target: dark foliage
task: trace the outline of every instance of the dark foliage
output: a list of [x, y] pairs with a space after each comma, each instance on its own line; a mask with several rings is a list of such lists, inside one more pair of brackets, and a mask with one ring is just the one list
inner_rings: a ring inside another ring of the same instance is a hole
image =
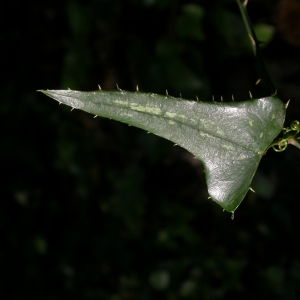
[[[254, 60], [235, 1], [108, 0], [70, 1], [9, 1], [1, 11], [1, 64], [3, 72], [0, 89], [2, 129], [1, 164], [3, 189], [0, 205], [1, 238], [0, 261], [2, 276], [0, 291], [8, 299], [110, 299], [114, 300], [145, 299], [298, 299], [300, 279], [298, 192], [300, 152], [291, 147], [283, 153], [269, 152], [263, 159], [254, 184], [257, 193], [248, 195], [236, 212], [234, 221], [215, 204], [208, 200], [202, 167], [190, 154], [166, 141], [134, 128], [112, 121], [93, 117], [80, 111], [72, 111], [34, 91], [38, 89], [61, 89], [95, 90], [99, 84], [105, 89], [115, 89], [116, 82], [122, 89], [134, 90], [136, 85], [144, 92], [164, 93], [194, 99], [210, 100], [213, 94], [218, 102], [222, 94], [225, 101], [231, 101], [232, 92], [237, 101], [248, 99], [250, 89], [254, 97], [266, 95], [263, 87], [255, 86], [256, 76]], [[264, 46], [263, 53], [283, 101], [292, 98], [287, 114], [287, 123], [300, 117], [299, 86], [300, 66], [298, 45], [292, 37], [286, 37], [286, 23], [290, 11], [287, 2], [277, 19], [277, 1], [249, 1], [249, 12], [254, 22], [272, 25], [276, 29], [273, 38]]]

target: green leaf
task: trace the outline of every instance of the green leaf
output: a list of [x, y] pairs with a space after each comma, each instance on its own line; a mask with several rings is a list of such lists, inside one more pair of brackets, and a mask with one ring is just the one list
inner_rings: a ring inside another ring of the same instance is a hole
[[242, 102], [235, 102], [225, 103], [190, 101], [161, 95], [136, 92], [116, 91], [107, 91], [83, 92], [68, 90], [48, 90], [42, 92], [52, 98], [73, 108], [80, 109], [93, 114], [114, 119], [138, 127], [174, 142], [189, 151], [202, 162], [205, 170], [208, 191], [211, 198], [227, 211], [234, 212], [244, 198], [250, 187], [251, 182], [261, 158], [270, 144], [282, 129], [285, 116], [285, 106], [280, 99], [274, 96]]

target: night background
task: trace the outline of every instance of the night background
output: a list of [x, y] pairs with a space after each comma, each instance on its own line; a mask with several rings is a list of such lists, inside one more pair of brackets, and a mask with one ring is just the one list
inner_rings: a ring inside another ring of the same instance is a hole
[[[164, 94], [166, 89], [171, 96], [211, 101], [213, 94], [216, 101], [231, 101], [232, 93], [236, 101], [247, 100], [251, 91], [254, 98], [268, 95], [263, 85], [255, 85], [258, 76], [249, 40], [236, 3], [232, 0], [108, 0], [7, 1], [1, 10], [1, 71], [0, 91], [1, 133], [0, 163], [2, 176], [0, 207], [0, 265], [1, 271], [0, 292], [1, 298], [17, 300], [96, 299], [120, 300], [185, 299], [197, 300], [238, 299], [300, 299], [300, 227], [299, 208], [300, 150], [290, 145], [282, 154], [271, 150], [263, 157], [253, 184], [256, 193], [249, 193], [236, 211], [234, 220], [215, 203], [209, 200], [202, 166], [190, 153], [166, 140], [125, 124], [87, 114], [58, 103], [35, 90], [48, 89], [96, 90], [99, 83], [104, 90], [115, 90], [117, 83], [121, 89], [132, 91], [138, 86], [140, 91]], [[262, 51], [267, 67], [283, 101], [291, 100], [286, 119], [286, 127], [295, 119], [300, 119], [300, 1], [249, 0], [248, 13], [263, 43]]]

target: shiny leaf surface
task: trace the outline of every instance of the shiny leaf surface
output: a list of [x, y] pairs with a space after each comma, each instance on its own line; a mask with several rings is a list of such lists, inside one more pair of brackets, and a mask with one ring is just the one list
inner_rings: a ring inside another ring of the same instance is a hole
[[68, 90], [47, 90], [42, 92], [48, 96], [73, 108], [80, 109], [93, 114], [123, 122], [140, 128], [169, 140], [186, 149], [202, 162], [205, 171], [209, 196], [218, 204], [227, 211], [234, 212], [244, 198], [250, 188], [251, 182], [261, 159], [266, 150], [282, 129], [285, 116], [285, 107], [281, 100], [274, 96], [240, 102], [221, 103], [211, 102], [190, 101], [161, 95], [136, 92], [116, 91], [107, 91], [83, 92]]

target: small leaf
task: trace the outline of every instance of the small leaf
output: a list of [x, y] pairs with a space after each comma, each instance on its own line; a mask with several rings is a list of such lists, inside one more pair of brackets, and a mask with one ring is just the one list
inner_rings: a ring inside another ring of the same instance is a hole
[[114, 119], [138, 127], [174, 142], [189, 151], [202, 162], [205, 170], [208, 191], [211, 198], [227, 211], [234, 212], [244, 198], [250, 187], [251, 182], [261, 158], [270, 144], [282, 129], [285, 116], [285, 106], [280, 99], [274, 96], [241, 102], [224, 103], [191, 101], [161, 95], [121, 91], [107, 91], [83, 92], [67, 90], [47, 90], [42, 93], [74, 108], [83, 110], [93, 114]]

